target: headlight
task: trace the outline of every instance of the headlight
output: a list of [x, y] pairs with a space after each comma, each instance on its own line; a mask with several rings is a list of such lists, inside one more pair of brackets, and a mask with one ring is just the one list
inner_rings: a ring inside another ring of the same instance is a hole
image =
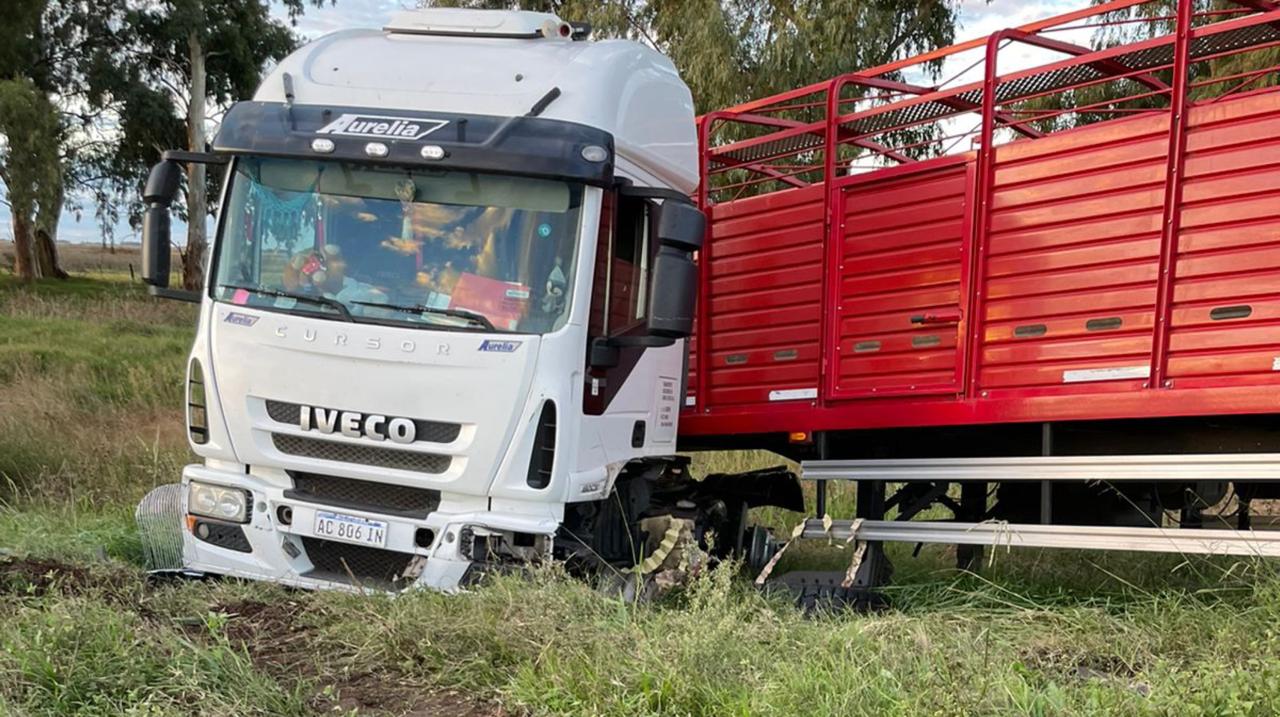
[[193, 481], [189, 484], [187, 509], [189, 514], [209, 517], [226, 521], [240, 523], [248, 523], [248, 509], [250, 497], [247, 491]]

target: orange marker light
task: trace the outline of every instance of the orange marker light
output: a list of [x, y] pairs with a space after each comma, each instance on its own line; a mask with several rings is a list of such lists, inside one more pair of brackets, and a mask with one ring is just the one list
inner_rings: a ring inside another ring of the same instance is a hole
[[790, 443], [807, 443], [811, 441], [811, 437], [809, 433], [805, 432], [792, 432], [788, 434]]

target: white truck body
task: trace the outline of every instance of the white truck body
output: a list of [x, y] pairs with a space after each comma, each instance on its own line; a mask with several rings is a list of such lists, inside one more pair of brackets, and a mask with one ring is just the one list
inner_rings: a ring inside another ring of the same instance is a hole
[[[248, 508], [239, 526], [247, 543], [222, 535], [219, 521], [185, 512], [184, 564], [187, 569], [310, 587], [348, 587], [365, 583], [358, 561], [371, 560], [376, 574], [389, 561], [402, 582], [448, 590], [456, 588], [470, 565], [476, 536], [515, 553], [546, 552], [564, 517], [567, 504], [607, 497], [622, 466], [639, 457], [673, 455], [686, 355], [684, 339], [643, 349], [620, 386], [605, 387], [588, 377], [587, 359], [593, 295], [602, 300], [597, 271], [613, 257], [597, 257], [602, 214], [614, 187], [574, 184], [579, 220], [571, 229], [574, 260], [562, 270], [570, 299], [558, 324], [546, 331], [459, 330], [456, 325], [347, 321], [287, 298], [249, 299], [219, 272], [238, 228], [270, 217], [261, 200], [236, 198], [247, 166], [264, 176], [273, 165], [252, 165], [251, 152], [231, 147], [231, 160], [191, 360], [193, 382], [203, 389], [203, 433], [192, 431], [192, 448], [204, 461], [183, 471], [183, 485], [216, 486], [246, 495]], [[383, 30], [344, 30], [314, 41], [289, 56], [268, 75], [245, 112], [282, 108], [290, 123], [307, 108], [325, 108], [321, 128], [300, 133], [315, 139], [299, 153], [306, 162], [324, 160], [325, 140], [393, 145], [408, 137], [414, 150], [436, 137], [463, 137], [458, 117], [519, 118], [558, 88], [539, 118], [602, 130], [615, 140], [614, 176], [632, 185], [692, 194], [697, 182], [695, 123], [690, 93], [667, 58], [635, 42], [573, 40], [558, 17], [536, 13], [421, 10], [401, 13]], [[416, 514], [370, 508], [378, 500], [311, 500], [297, 476], [386, 495], [388, 486], [435, 492], [438, 505]], [[548, 484], [536, 488], [529, 477], [543, 410], [553, 402], [554, 459]], [[610, 394], [604, 410], [585, 412], [583, 403], [604, 389]], [[258, 142], [269, 122], [234, 130]], [[347, 241], [335, 223], [325, 228], [330, 244]], [[422, 440], [431, 427], [443, 427], [440, 440]], [[218, 503], [221, 494], [202, 494], [192, 499]]]

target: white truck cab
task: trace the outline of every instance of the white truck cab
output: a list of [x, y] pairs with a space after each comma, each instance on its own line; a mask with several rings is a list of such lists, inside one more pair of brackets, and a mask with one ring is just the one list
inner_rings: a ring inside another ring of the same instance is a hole
[[184, 160], [226, 163], [226, 175], [188, 376], [188, 423], [192, 448], [203, 460], [182, 472], [184, 568], [308, 587], [425, 586], [449, 590], [464, 582], [475, 561], [542, 556], [573, 542], [598, 554], [618, 534], [598, 525], [619, 475], [640, 465], [680, 471], [674, 455], [696, 281], [693, 255], [701, 244], [705, 220], [687, 199], [698, 183], [694, 113], [689, 91], [667, 58], [635, 42], [587, 42], [584, 29], [546, 13], [430, 9], [402, 12], [381, 30], [349, 30], [328, 35], [294, 52], [266, 77], [254, 98], [229, 109], [208, 155], [172, 152], [155, 168], [146, 191], [145, 276], [157, 294], [168, 294], [168, 214]]

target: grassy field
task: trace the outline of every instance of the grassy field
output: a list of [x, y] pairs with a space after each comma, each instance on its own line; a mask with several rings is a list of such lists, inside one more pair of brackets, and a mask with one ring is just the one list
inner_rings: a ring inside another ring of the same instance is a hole
[[[927, 549], [915, 559], [907, 545], [893, 554], [899, 572], [886, 613], [803, 616], [786, 603], [756, 594], [734, 571], [721, 570], [658, 604], [627, 606], [549, 568], [528, 578], [507, 577], [461, 597], [418, 593], [398, 597], [311, 594], [231, 581], [149, 585], [141, 570], [131, 514], [134, 502], [153, 485], [173, 481], [188, 458], [180, 414], [182, 366], [194, 320], [191, 306], [149, 300], [127, 275], [128, 253], [105, 257], [83, 248], [67, 254], [77, 278], [25, 287], [0, 274], [0, 715], [279, 715], [336, 714], [488, 715], [1272, 715], [1280, 713], [1280, 577], [1271, 563], [1030, 551], [993, 554], [982, 575], [956, 573], [946, 549]], [[792, 565], [842, 564], [839, 549], [815, 546], [787, 558]], [[762, 460], [710, 456], [701, 461], [714, 467]], [[783, 525], [797, 516], [773, 515]]]

